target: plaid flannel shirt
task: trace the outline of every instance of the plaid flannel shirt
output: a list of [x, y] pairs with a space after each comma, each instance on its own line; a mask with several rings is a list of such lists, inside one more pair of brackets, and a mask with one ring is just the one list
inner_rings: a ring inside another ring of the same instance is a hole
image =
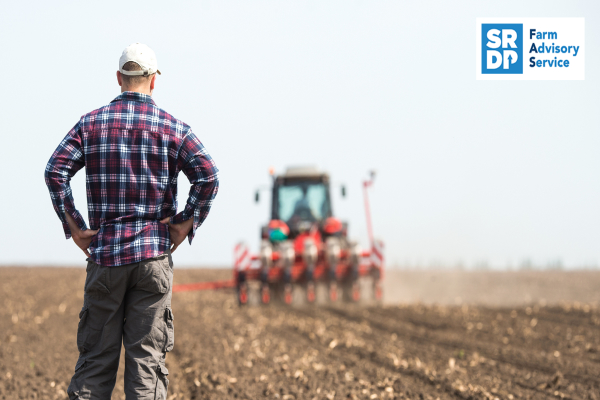
[[[193, 217], [193, 227], [188, 236], [190, 244], [198, 227], [205, 220], [218, 189], [218, 171], [211, 157], [188, 126], [157, 107], [150, 96], [135, 92], [124, 92], [107, 105], [83, 116], [61, 142], [46, 166], [45, 178], [55, 210], [61, 220], [67, 240], [72, 236], [64, 213], [69, 213], [83, 231], [87, 229], [85, 221], [75, 207], [70, 184], [71, 177], [85, 165], [89, 220], [91, 229], [99, 229], [98, 234], [94, 236], [89, 248], [92, 261], [104, 266], [117, 266], [136, 262], [160, 255], [170, 248], [169, 226], [158, 222], [168, 216], [175, 225]], [[180, 171], [184, 172], [192, 185], [185, 208], [177, 215], [177, 176]]]

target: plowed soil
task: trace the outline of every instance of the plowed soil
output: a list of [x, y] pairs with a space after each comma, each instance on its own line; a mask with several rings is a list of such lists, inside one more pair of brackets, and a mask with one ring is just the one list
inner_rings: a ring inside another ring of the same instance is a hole
[[[279, 305], [238, 308], [231, 291], [174, 293], [172, 304], [175, 316], [175, 349], [166, 357], [170, 375], [169, 399], [406, 399], [600, 399], [600, 310], [595, 303], [571, 301], [556, 304], [545, 301], [507, 307], [460, 305], [410, 304], [381, 306], [342, 304], [287, 307]], [[84, 270], [64, 268], [0, 268], [0, 399], [63, 399], [77, 358], [75, 339], [78, 315], [83, 299]], [[176, 283], [229, 278], [229, 272], [210, 270], [176, 270]], [[124, 399], [121, 367], [113, 399]]]

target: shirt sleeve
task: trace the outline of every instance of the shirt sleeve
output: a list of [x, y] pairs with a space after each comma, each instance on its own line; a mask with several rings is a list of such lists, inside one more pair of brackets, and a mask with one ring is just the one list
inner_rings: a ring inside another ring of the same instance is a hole
[[71, 233], [66, 218], [66, 211], [73, 217], [80, 229], [85, 230], [87, 229], [86, 223], [81, 215], [75, 207], [74, 201], [70, 184], [71, 179], [85, 164], [84, 154], [82, 148], [81, 125], [81, 120], [71, 129], [59, 145], [48, 162], [45, 171], [45, 181], [49, 190], [54, 209], [62, 223], [64, 232], [67, 239], [71, 238]]
[[179, 152], [177, 163], [179, 168], [188, 178], [192, 185], [190, 189], [188, 198], [184, 210], [171, 218], [171, 223], [177, 224], [194, 217], [193, 226], [188, 235], [190, 245], [197, 229], [203, 222], [206, 218], [210, 210], [213, 200], [217, 194], [219, 185], [218, 176], [218, 170], [214, 162], [202, 144], [190, 129], [184, 139]]

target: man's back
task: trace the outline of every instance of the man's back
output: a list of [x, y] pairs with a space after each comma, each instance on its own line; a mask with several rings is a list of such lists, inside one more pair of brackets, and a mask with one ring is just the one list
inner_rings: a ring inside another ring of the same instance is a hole
[[[136, 262], [165, 253], [170, 245], [168, 226], [158, 221], [176, 214], [177, 206], [177, 174], [182, 170], [194, 185], [189, 195], [200, 198], [213, 197], [217, 190], [216, 181], [217, 170], [212, 160], [188, 126], [157, 107], [149, 96], [136, 92], [124, 92], [108, 105], [84, 115], [59, 146], [47, 166], [46, 179], [52, 192], [59, 193], [65, 169], [69, 169], [70, 177], [85, 164], [90, 228], [100, 230], [90, 244], [91, 259], [100, 265], [115, 266]], [[183, 212], [176, 217], [182, 221], [197, 215], [198, 221], [194, 221], [194, 229], [205, 219], [211, 204], [192, 204], [188, 203]], [[67, 210], [74, 211], [74, 206], [67, 201], [64, 205]], [[84, 223], [80, 215], [72, 215], [79, 224]], [[60, 207], [60, 203], [55, 202], [55, 208]]]
[[[122, 345], [125, 349], [124, 390], [127, 398], [167, 400], [168, 370], [165, 365], [166, 355], [174, 347], [174, 316], [171, 306], [173, 275], [172, 254], [187, 237], [191, 243], [196, 230], [206, 218], [218, 189], [217, 169], [212, 159], [188, 126], [157, 107], [151, 98], [159, 72], [154, 52], [146, 45], [135, 43], [126, 48], [121, 56], [116, 77], [122, 92], [110, 104], [84, 115], [61, 142], [46, 165], [45, 176], [54, 208], [62, 223], [66, 239], [71, 238], [87, 257], [83, 304], [77, 331], [77, 344], [79, 355], [67, 392], [70, 399], [110, 399], [115, 383]], [[76, 208], [69, 181], [85, 165], [90, 230]], [[180, 170], [188, 177], [191, 187], [184, 209], [177, 215], [177, 177]]]

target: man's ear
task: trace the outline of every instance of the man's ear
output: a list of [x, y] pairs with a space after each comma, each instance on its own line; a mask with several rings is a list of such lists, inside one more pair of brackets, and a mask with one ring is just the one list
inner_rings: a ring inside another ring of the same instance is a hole
[[155, 86], [156, 72], [152, 77], [150, 84], [150, 91], [153, 91]]
[[122, 86], [122, 76], [120, 72], [121, 71], [117, 71], [117, 79], [119, 86]]

